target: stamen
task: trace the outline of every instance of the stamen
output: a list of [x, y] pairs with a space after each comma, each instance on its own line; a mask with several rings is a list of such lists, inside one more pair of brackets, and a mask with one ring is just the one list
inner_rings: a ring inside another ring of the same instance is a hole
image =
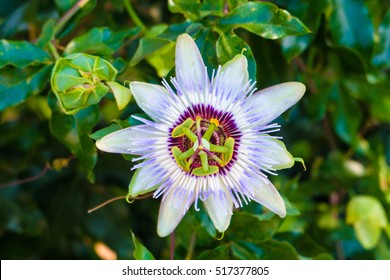
[[191, 148], [181, 154], [179, 157], [180, 160], [183, 160], [188, 158], [193, 155], [195, 151], [194, 148]]
[[213, 123], [210, 123], [210, 124], [205, 133], [203, 136], [203, 138], [209, 141], [216, 127], [217, 126]]

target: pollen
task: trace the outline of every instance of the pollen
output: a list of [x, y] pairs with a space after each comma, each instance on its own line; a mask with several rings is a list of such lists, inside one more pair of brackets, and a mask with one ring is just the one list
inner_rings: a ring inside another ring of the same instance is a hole
[[210, 119], [210, 123], [212, 123], [216, 125], [218, 128], [220, 124], [219, 123], [218, 119], [212, 118]]

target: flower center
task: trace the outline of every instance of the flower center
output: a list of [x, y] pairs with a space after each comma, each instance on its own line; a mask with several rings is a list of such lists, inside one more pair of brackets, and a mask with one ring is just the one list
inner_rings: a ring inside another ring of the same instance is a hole
[[218, 120], [213, 118], [207, 119], [197, 116], [195, 120], [188, 118], [172, 130], [172, 138], [181, 138], [181, 149], [177, 146], [172, 147], [171, 151], [178, 165], [185, 171], [197, 176], [205, 176], [217, 173], [219, 172], [219, 168], [227, 165], [231, 160], [233, 156], [235, 139], [231, 137], [227, 137], [223, 129], [220, 125]]

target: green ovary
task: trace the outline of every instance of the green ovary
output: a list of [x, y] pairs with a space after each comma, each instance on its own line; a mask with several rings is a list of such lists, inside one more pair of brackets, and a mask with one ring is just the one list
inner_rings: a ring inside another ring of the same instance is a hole
[[[172, 147], [171, 151], [174, 158], [179, 167], [185, 171], [197, 176], [205, 176], [214, 174], [219, 172], [219, 168], [227, 165], [232, 159], [234, 148], [234, 138], [230, 137], [225, 137], [223, 130], [220, 126], [219, 121], [215, 119], [205, 120], [199, 116], [194, 120], [191, 118], [186, 119], [184, 122], [174, 128], [172, 132], [172, 137], [177, 138], [181, 137], [188, 138], [186, 150], [183, 151], [177, 146]], [[212, 143], [212, 136], [220, 138], [219, 145]]]

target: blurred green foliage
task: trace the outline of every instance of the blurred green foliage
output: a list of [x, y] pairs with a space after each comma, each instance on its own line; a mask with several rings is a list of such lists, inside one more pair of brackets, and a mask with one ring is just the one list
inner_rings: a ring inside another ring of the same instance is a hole
[[[231, 224], [224, 237], [218, 236], [204, 209], [198, 212], [191, 208], [174, 233], [175, 259], [390, 259], [390, 17], [390, 3], [383, 0], [284, 0], [262, 1], [232, 0], [195, 0], [145, 1], [135, 0], [77, 1], [17, 0], [0, 2], [0, 258], [5, 259], [97, 259], [101, 258], [136, 259], [166, 259], [170, 257], [170, 238], [161, 239], [157, 236], [156, 225], [159, 201], [149, 198], [127, 203], [124, 198], [132, 175], [130, 157], [98, 153], [93, 142], [111, 130], [138, 124], [130, 115], [143, 114], [126, 89], [126, 81], [140, 81], [160, 83], [162, 77], [174, 75], [174, 49], [176, 37], [185, 31], [194, 38], [209, 69], [215, 68], [241, 52], [247, 57], [250, 74], [259, 89], [286, 81], [302, 81], [307, 87], [307, 92], [299, 104], [277, 120], [282, 126], [281, 135], [292, 154], [304, 158], [307, 168], [305, 172], [299, 164], [270, 178], [285, 198], [288, 215], [282, 220], [254, 202], [234, 212]], [[70, 114], [52, 91], [49, 77], [56, 62], [76, 57], [76, 53], [84, 53], [82, 57], [107, 61], [102, 69], [115, 68], [109, 79], [91, 78], [85, 69], [77, 74], [86, 83], [100, 83], [105, 92], [96, 101], [83, 104]], [[116, 196], [120, 199], [88, 214], [88, 210]]]

